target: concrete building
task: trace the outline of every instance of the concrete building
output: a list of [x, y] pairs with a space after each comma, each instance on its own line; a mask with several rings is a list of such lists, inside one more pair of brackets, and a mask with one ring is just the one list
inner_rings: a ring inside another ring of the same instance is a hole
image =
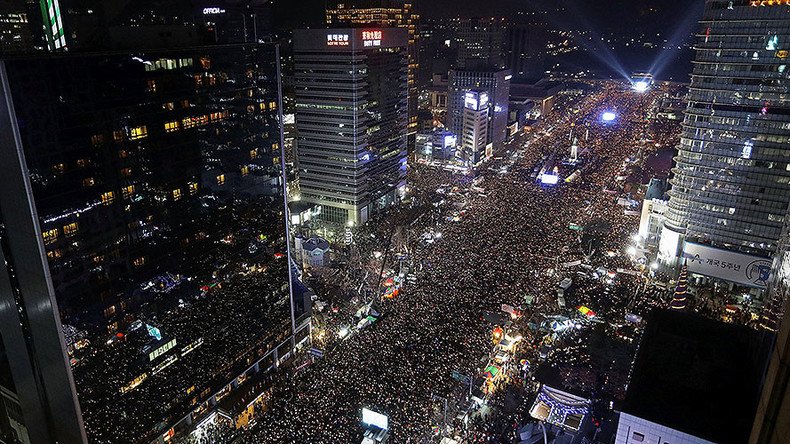
[[465, 94], [465, 104], [463, 112], [463, 125], [461, 135], [461, 159], [466, 163], [471, 166], [479, 165], [482, 161], [491, 155], [491, 151], [488, 140], [488, 119], [490, 107], [488, 92], [484, 90], [471, 90]]
[[417, 152], [418, 158], [428, 161], [436, 161], [447, 162], [455, 159], [458, 148], [458, 139], [456, 135], [447, 130], [436, 130], [428, 131], [417, 134]]
[[328, 241], [314, 236], [301, 242], [302, 259], [304, 268], [313, 267], [323, 267], [325, 264], [325, 260], [328, 260], [328, 254], [330, 250], [330, 245]]
[[399, 28], [343, 28], [339, 29], [297, 30], [294, 35], [294, 46], [298, 169], [301, 200], [320, 206], [320, 219], [333, 224], [364, 224], [371, 215], [397, 202], [405, 189], [407, 136], [407, 54], [408, 32]]
[[417, 118], [418, 98], [417, 78], [419, 67], [419, 43], [420, 35], [419, 30], [420, 16], [415, 7], [414, 1], [408, 0], [357, 0], [343, 1], [332, 1], [326, 11], [326, 24], [331, 28], [346, 27], [363, 27], [367, 26], [382, 27], [394, 27], [406, 29], [408, 33], [408, 130], [410, 135], [416, 134], [418, 122]]
[[747, 442], [756, 410], [762, 382], [773, 343], [773, 335], [757, 332], [750, 328], [716, 321], [695, 314], [655, 309], [648, 318], [628, 384], [625, 400], [622, 405], [615, 444], [652, 444], [675, 443], [706, 444], [738, 444]]
[[505, 69], [504, 40], [506, 29], [506, 22], [504, 18], [497, 17], [459, 19], [456, 41], [458, 49], [456, 68], [461, 69]]
[[682, 260], [689, 260], [689, 272], [727, 281], [752, 290], [756, 295], [770, 283], [772, 258], [778, 250], [780, 236], [790, 202], [790, 166], [787, 147], [790, 142], [790, 97], [786, 93], [790, 87], [786, 69], [790, 20], [787, 7], [776, 2], [707, 0], [695, 44], [696, 54], [681, 138], [669, 193], [669, 203], [660, 244], [660, 259], [666, 266], [677, 267]]
[[448, 110], [446, 118], [446, 125], [448, 130], [456, 134], [461, 134], [463, 130], [466, 95], [471, 89], [487, 91], [489, 100], [488, 130], [487, 139], [488, 143], [492, 143], [495, 149], [507, 140], [507, 133], [510, 85], [510, 70], [485, 70], [479, 71], [457, 70], [451, 70], [449, 74], [448, 89]]

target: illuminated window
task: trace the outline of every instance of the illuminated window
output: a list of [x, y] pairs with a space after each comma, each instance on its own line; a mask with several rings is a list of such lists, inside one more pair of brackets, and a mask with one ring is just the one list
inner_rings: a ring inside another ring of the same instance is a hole
[[140, 257], [139, 257], [133, 260], [133, 265], [137, 267], [139, 267], [145, 264], [146, 260], [144, 256]]
[[104, 314], [106, 318], [110, 318], [112, 316], [116, 313], [116, 308], [113, 304], [113, 306], [108, 307], [104, 310]]
[[135, 185], [129, 185], [127, 186], [122, 188], [122, 194], [124, 198], [128, 198], [135, 193], [136, 189]]
[[93, 135], [91, 138], [91, 142], [93, 146], [97, 146], [101, 145], [104, 141], [104, 136], [101, 134], [96, 134], [98, 135]]
[[170, 111], [174, 110], [174, 103], [172, 102], [165, 102], [167, 103], [163, 103], [163, 108]]
[[196, 74], [193, 76], [194, 80], [195, 86], [202, 86], [202, 78], [200, 74]]
[[273, 110], [272, 111], [277, 109], [277, 105], [275, 101], [270, 101], [269, 104], [269, 110]]
[[111, 204], [114, 200], [114, 193], [113, 191], [109, 191], [104, 193], [101, 195], [101, 200], [103, 204], [107, 205]]
[[241, 167], [241, 175], [242, 177], [248, 175], [249, 173], [249, 169], [247, 165]]
[[147, 127], [143, 125], [143, 126], [136, 127], [131, 129], [131, 139], [134, 140], [140, 139], [146, 137], [147, 137]]
[[279, 144], [277, 143], [273, 143], [272, 146], [272, 151], [275, 152], [279, 150]]
[[273, 165], [278, 165], [280, 162], [279, 157], [275, 157], [272, 159]]
[[61, 257], [62, 256], [61, 251], [60, 249], [55, 249], [47, 252], [47, 257], [50, 259], [56, 259]]
[[68, 237], [75, 235], [78, 231], [78, 226], [77, 222], [74, 222], [63, 226], [63, 231], [65, 236]]
[[193, 195], [198, 192], [198, 184], [194, 182], [189, 182], [191, 183], [188, 183], [189, 192], [192, 196]]
[[177, 121], [173, 121], [169, 122], [166, 122], [164, 125], [166, 133], [167, 132], [171, 132], [178, 131], [179, 127], [179, 122]]
[[147, 92], [156, 92], [157, 87], [156, 86], [156, 81], [154, 80], [148, 80], [147, 83]]
[[124, 132], [119, 130], [117, 131], [113, 131], [113, 140], [117, 142], [120, 142], [124, 140]]
[[65, 170], [65, 164], [61, 163], [60, 164], [56, 164], [52, 166], [52, 171], [57, 174], [59, 173], [63, 173]]
[[252, 149], [254, 150], [250, 150], [250, 158], [253, 159], [257, 157], [257, 149]]
[[227, 116], [227, 111], [222, 111], [220, 112], [215, 112], [210, 114], [210, 117], [212, 121], [220, 121], [226, 118]]
[[95, 181], [93, 177], [90, 177], [83, 179], [82, 183], [84, 187], [91, 187], [95, 185]]
[[58, 238], [59, 231], [56, 229], [52, 229], [50, 230], [44, 231], [42, 234], [44, 243], [47, 245], [54, 243]]
[[211, 68], [211, 60], [209, 57], [203, 56], [204, 57], [200, 57], [199, 61], [202, 68], [207, 70]]
[[205, 125], [209, 122], [209, 117], [206, 115], [200, 115], [202, 116], [187, 117], [182, 120], [182, 124], [184, 128], [190, 128]]
[[219, 186], [224, 185], [225, 181], [225, 175], [223, 174], [216, 176], [217, 183]]
[[175, 188], [172, 192], [173, 200], [175, 201], [180, 200], [181, 196], [182, 196], [182, 192], [180, 188], [176, 189]]

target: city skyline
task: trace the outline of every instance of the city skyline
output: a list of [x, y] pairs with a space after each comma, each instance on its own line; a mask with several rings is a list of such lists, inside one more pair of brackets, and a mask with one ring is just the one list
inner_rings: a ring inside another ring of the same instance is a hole
[[790, 0], [551, 0], [348, 0], [120, 0], [8, 0], [0, 9], [0, 444], [402, 444], [784, 444], [790, 434], [790, 321], [790, 69]]

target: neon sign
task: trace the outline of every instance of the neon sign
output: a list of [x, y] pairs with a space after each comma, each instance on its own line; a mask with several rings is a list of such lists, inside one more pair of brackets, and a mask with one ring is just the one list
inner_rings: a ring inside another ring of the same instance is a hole
[[217, 7], [207, 7], [203, 9], [203, 14], [206, 15], [210, 15], [223, 14], [227, 11], [224, 9]]
[[363, 47], [376, 47], [381, 46], [381, 41], [383, 37], [383, 32], [380, 30], [362, 30]]
[[327, 34], [327, 46], [350, 46], [349, 35], [347, 34]]

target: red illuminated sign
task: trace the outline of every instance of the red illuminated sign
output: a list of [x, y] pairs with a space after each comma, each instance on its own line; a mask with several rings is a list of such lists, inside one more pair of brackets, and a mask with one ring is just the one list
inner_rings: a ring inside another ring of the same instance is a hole
[[363, 47], [368, 47], [381, 46], [381, 41], [384, 33], [380, 30], [362, 30]]

